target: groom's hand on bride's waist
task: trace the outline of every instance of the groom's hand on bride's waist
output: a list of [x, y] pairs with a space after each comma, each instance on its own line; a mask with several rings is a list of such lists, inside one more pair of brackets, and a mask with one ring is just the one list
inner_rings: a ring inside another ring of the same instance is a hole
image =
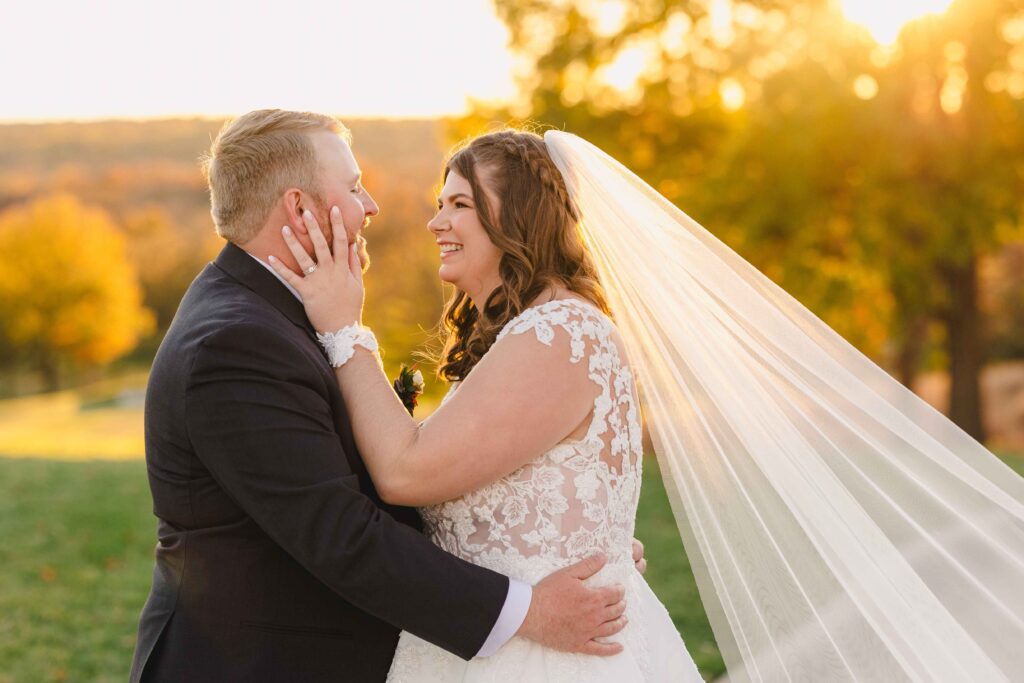
[[607, 656], [617, 654], [623, 650], [622, 644], [597, 640], [616, 634], [624, 628], [627, 622], [625, 615], [624, 587], [618, 584], [600, 587], [587, 587], [583, 582], [598, 572], [607, 563], [604, 555], [596, 555], [550, 575], [533, 587], [532, 600], [526, 617], [517, 634], [557, 650]]
[[638, 539], [634, 538], [632, 541], [632, 558], [636, 568], [639, 573], [644, 574], [647, 567], [647, 563], [644, 554], [644, 546]]

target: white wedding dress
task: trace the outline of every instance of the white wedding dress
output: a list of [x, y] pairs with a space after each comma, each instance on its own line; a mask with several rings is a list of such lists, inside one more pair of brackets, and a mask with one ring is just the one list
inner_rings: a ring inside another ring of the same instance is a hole
[[531, 584], [598, 551], [607, 554], [608, 564], [588, 581], [593, 585], [624, 584], [629, 624], [612, 639], [624, 644], [624, 653], [607, 658], [558, 652], [516, 636], [495, 655], [466, 661], [409, 633], [402, 632], [388, 680], [393, 683], [506, 682], [628, 683], [633, 681], [699, 683], [703, 680], [666, 610], [632, 564], [631, 547], [641, 483], [642, 454], [640, 417], [633, 375], [612, 322], [594, 306], [575, 299], [552, 300], [524, 311], [504, 326], [496, 341], [510, 334], [533, 334], [540, 344], [550, 345], [557, 335], [568, 335], [570, 354], [565, 363], [587, 362], [590, 378], [599, 388], [586, 437], [562, 442], [527, 465], [500, 480], [457, 499], [421, 510], [429, 535], [436, 544], [461, 558]]

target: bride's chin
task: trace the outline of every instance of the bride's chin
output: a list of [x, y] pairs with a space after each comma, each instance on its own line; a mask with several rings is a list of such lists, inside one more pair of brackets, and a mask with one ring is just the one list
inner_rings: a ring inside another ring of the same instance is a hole
[[446, 268], [443, 264], [439, 269], [438, 274], [439, 279], [443, 282], [449, 284], [457, 285], [457, 279], [451, 274], [446, 272]]

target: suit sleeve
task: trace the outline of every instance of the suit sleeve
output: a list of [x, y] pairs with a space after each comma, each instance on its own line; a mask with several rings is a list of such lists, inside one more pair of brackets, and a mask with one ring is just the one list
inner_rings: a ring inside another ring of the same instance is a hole
[[463, 561], [435, 546], [420, 533], [394, 520], [359, 491], [338, 437], [321, 377], [301, 352], [272, 330], [249, 324], [226, 327], [205, 340], [196, 353], [186, 392], [186, 423], [194, 450], [218, 482], [270, 537], [315, 576], [351, 604], [468, 660], [477, 654], [495, 623], [508, 593], [508, 577]]

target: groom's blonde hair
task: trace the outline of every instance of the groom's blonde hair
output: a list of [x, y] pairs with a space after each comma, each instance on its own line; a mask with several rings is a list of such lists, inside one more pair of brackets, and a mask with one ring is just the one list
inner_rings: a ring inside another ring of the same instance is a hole
[[225, 123], [201, 161], [210, 192], [211, 210], [217, 233], [228, 241], [243, 244], [256, 236], [283, 192], [294, 186], [311, 195], [316, 203], [323, 204], [317, 173], [318, 159], [309, 133], [323, 131], [336, 133], [351, 144], [351, 135], [348, 129], [334, 117], [322, 114], [274, 109], [253, 111]]

